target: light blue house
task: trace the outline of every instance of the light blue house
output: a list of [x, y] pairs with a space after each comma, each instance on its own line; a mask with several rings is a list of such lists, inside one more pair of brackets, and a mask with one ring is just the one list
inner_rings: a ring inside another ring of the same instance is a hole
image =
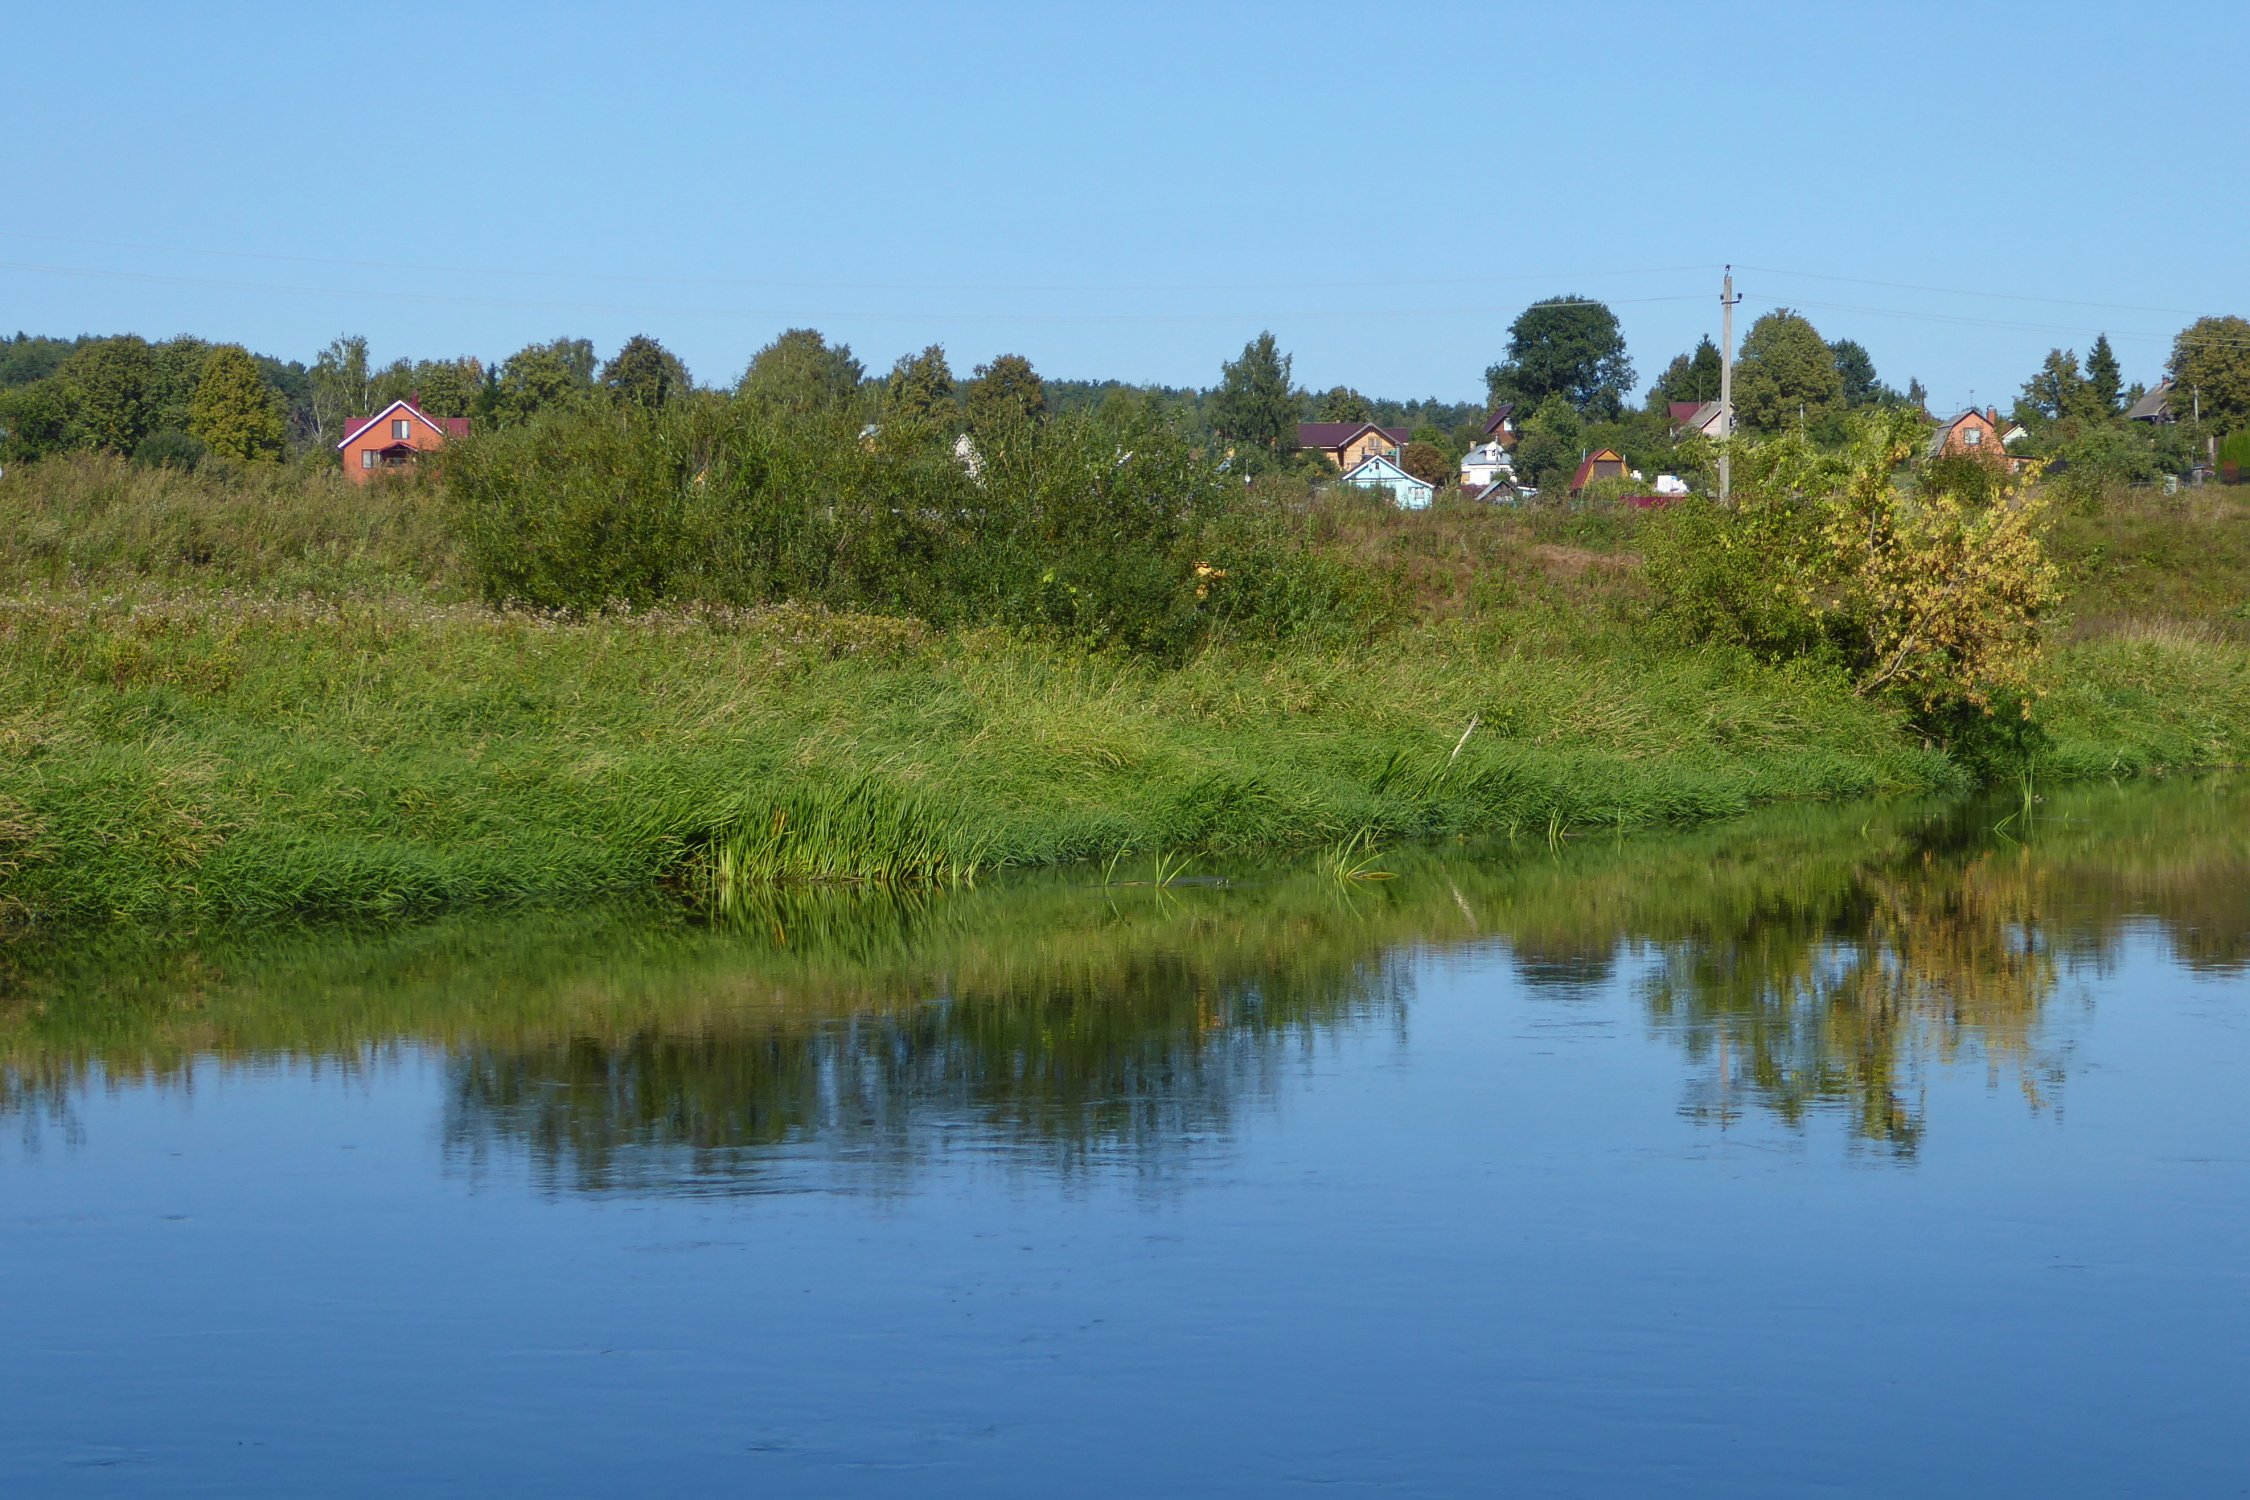
[[1422, 509], [1431, 506], [1435, 491], [1434, 486], [1411, 475], [1386, 456], [1376, 455], [1367, 458], [1343, 476], [1343, 483], [1386, 491], [1394, 504], [1401, 509]]

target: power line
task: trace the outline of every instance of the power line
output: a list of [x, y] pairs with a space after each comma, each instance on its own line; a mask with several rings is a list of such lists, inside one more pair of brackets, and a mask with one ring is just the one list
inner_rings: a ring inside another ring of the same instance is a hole
[[2115, 311], [2158, 313], [2193, 317], [2201, 315], [2196, 310], [2168, 307], [2110, 303], [2080, 299], [2051, 297], [1977, 289], [1948, 288], [1912, 283], [1843, 276], [1778, 268], [1744, 265], [1742, 269], [1759, 271], [1765, 274], [1918, 292], [2050, 305], [2082, 307]]
[[778, 290], [1039, 293], [1157, 293], [1361, 290], [1487, 285], [1528, 281], [1597, 280], [1631, 276], [1687, 274], [1707, 269], [1700, 266], [1672, 266], [1527, 273], [1456, 278], [1298, 282], [1102, 284], [846, 282], [798, 281], [753, 278], [660, 276], [628, 272], [479, 267], [172, 246], [48, 235], [0, 229], [0, 237], [51, 244], [180, 256], [196, 256], [414, 273], [678, 286], [718, 286]]
[[[1568, 305], [1575, 299], [1476, 307], [1359, 307], [1256, 312], [1067, 314], [1028, 312], [829, 310], [599, 303], [569, 299], [527, 299], [423, 292], [387, 287], [339, 288], [124, 271], [1, 260], [0, 269], [151, 284], [316, 296], [349, 301], [390, 301], [588, 313], [771, 319], [810, 317], [848, 321], [935, 322], [950, 321], [1057, 324], [1104, 323], [1289, 322], [1295, 321], [1426, 316], [1480, 316], [1513, 313], [1532, 307]], [[1620, 305], [1701, 300], [1691, 293], [1605, 300]]]
[[[1813, 299], [1781, 298], [1762, 295], [1750, 296], [1751, 300], [1781, 308], [1809, 308], [1962, 326], [2064, 334], [2105, 333], [2114, 338], [2147, 340], [2165, 343], [2188, 337], [2185, 330], [2178, 334], [2077, 325], [2044, 324], [1953, 314], [1871, 306]], [[2213, 346], [2250, 346], [2250, 339], [2198, 333], [2188, 340], [2192, 343]]]

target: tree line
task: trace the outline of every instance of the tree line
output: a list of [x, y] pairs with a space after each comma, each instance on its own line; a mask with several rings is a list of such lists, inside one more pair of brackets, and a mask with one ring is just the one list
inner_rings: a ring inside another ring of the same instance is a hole
[[[789, 329], [755, 353], [731, 387], [698, 386], [681, 360], [655, 339], [637, 334], [604, 361], [588, 339], [564, 337], [528, 345], [494, 364], [469, 356], [373, 363], [365, 337], [338, 336], [307, 366], [192, 337], [0, 338], [0, 459], [18, 461], [69, 450], [102, 450], [154, 463], [277, 462], [295, 452], [323, 463], [350, 421], [410, 395], [431, 415], [470, 417], [485, 431], [517, 426], [555, 407], [590, 401], [658, 408], [678, 399], [742, 398], [789, 413], [845, 412], [870, 425], [893, 419], [952, 425], [971, 437], [1004, 423], [1078, 411], [1164, 418], [1244, 475], [1296, 466], [1315, 474], [1319, 463], [1295, 452], [1300, 422], [1365, 421], [1410, 432], [1401, 463], [1424, 478], [1445, 483], [1499, 405], [1515, 407], [1518, 475], [1542, 488], [1565, 480], [1587, 451], [1608, 447], [1645, 470], [1693, 466], [1677, 448], [1672, 405], [1717, 399], [1721, 353], [1709, 337], [1671, 359], [1634, 404], [1635, 368], [1616, 314], [1599, 300], [1568, 293], [1534, 302], [1510, 324], [1503, 354], [1487, 368], [1482, 401], [1384, 400], [1343, 384], [1314, 392], [1295, 383], [1292, 360], [1269, 331], [1251, 339], [1208, 388], [1044, 379], [1023, 354], [1000, 354], [961, 379], [938, 344], [902, 356], [886, 371], [869, 371], [849, 347], [808, 328]], [[2075, 350], [2055, 349], [2026, 383], [2010, 414], [2031, 437], [2023, 451], [2104, 480], [2145, 481], [2192, 465], [2202, 436], [2250, 431], [2250, 319], [2209, 316], [2179, 333], [2167, 370], [2182, 393], [2171, 424], [2129, 424], [2123, 417], [2143, 389], [2127, 385], [2105, 334], [2081, 362]], [[1917, 379], [1900, 390], [1882, 381], [1866, 348], [1850, 338], [1826, 339], [1801, 312], [1779, 307], [1754, 320], [1737, 351], [1733, 387], [1737, 430], [1762, 436], [1794, 431], [1825, 447], [1843, 443], [1852, 414], [1876, 406], [1924, 407], [1928, 395]]]

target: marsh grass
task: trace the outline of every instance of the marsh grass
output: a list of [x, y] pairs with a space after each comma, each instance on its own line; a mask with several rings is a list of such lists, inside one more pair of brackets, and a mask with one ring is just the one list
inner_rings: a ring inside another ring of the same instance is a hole
[[867, 774], [838, 785], [797, 786], [775, 796], [749, 796], [706, 829], [688, 836], [677, 879], [705, 905], [721, 913], [741, 909], [748, 892], [779, 886], [836, 883], [894, 887], [972, 884], [982, 861], [980, 838], [938, 809], [932, 799]]

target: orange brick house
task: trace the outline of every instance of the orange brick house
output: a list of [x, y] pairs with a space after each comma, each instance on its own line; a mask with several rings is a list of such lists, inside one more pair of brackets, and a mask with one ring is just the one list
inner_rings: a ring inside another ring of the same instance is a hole
[[1298, 424], [1298, 445], [1300, 449], [1319, 452], [1341, 471], [1350, 471], [1371, 457], [1380, 457], [1396, 461], [1408, 440], [1408, 430], [1403, 428], [1385, 428], [1364, 422], [1317, 422]]
[[339, 444], [345, 475], [355, 483], [363, 483], [378, 472], [410, 466], [424, 453], [442, 447], [449, 438], [466, 436], [471, 428], [468, 417], [431, 417], [410, 398], [395, 401], [374, 416], [354, 419], [347, 425], [347, 434]]
[[1950, 420], [1940, 423], [1930, 438], [1926, 451], [1928, 458], [1969, 456], [2018, 473], [2025, 463], [2007, 452], [2007, 441], [2011, 431], [2020, 436], [2022, 429], [2011, 424], [2003, 424], [1996, 408], [1989, 407], [1984, 410], [1966, 409]]

